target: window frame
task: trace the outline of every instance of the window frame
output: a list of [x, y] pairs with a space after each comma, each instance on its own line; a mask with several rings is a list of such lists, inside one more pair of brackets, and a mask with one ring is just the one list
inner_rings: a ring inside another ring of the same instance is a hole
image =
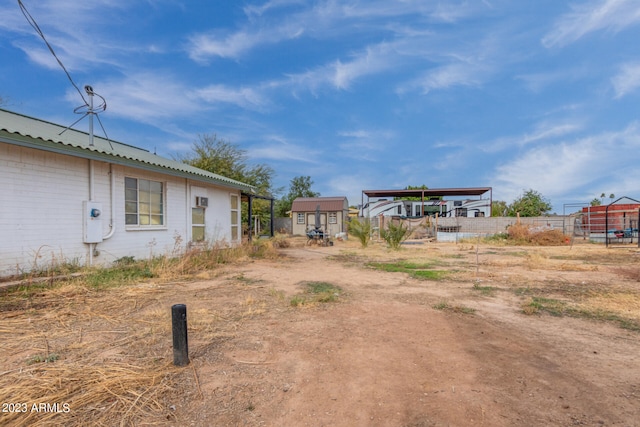
[[[167, 217], [166, 213], [167, 203], [167, 182], [130, 176], [124, 176], [124, 204], [125, 230], [167, 230]], [[141, 201], [141, 182], [143, 186], [149, 188], [142, 190], [148, 193], [147, 201]], [[128, 185], [131, 181], [135, 181], [135, 201], [131, 196], [130, 190], [134, 188]], [[141, 216], [148, 217], [149, 224], [141, 224]], [[142, 212], [141, 206], [148, 205], [146, 214]], [[153, 224], [153, 217], [159, 218], [161, 222]], [[136, 223], [129, 222], [134, 214]], [[159, 185], [161, 191], [151, 191]], [[135, 203], [135, 211], [131, 209], [131, 203]], [[160, 200], [153, 200], [155, 198]]]
[[331, 224], [336, 224], [338, 223], [337, 216], [337, 212], [329, 212], [328, 215], [328, 223]]
[[298, 212], [297, 215], [297, 224], [306, 224], [305, 217], [305, 213], [301, 212]]
[[[202, 207], [192, 207], [191, 210], [191, 242], [195, 244], [199, 244], [206, 241], [206, 208]], [[202, 222], [198, 223], [194, 222], [194, 215], [197, 211], [202, 213]], [[202, 239], [194, 239], [195, 232], [194, 234], [194, 229], [202, 229]]]
[[[230, 196], [230, 237], [232, 242], [237, 242], [241, 241], [242, 237], [241, 225], [242, 221], [241, 214], [241, 200], [240, 195], [231, 193]], [[234, 213], [236, 222], [234, 224]]]

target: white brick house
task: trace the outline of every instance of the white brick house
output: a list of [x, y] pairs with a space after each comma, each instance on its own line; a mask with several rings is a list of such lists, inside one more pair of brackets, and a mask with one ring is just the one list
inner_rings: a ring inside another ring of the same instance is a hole
[[185, 249], [186, 245], [204, 242], [232, 245], [240, 242], [242, 235], [240, 201], [243, 194], [253, 194], [253, 186], [170, 160], [126, 144], [95, 137], [91, 146], [88, 134], [51, 123], [0, 109], [0, 276], [12, 275], [58, 263], [71, 261], [83, 264], [108, 264], [121, 257], [132, 256], [138, 259]]

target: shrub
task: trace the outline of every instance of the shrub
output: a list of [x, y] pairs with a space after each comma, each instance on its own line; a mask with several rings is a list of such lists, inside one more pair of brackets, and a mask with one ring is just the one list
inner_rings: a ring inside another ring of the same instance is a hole
[[363, 248], [367, 247], [370, 241], [371, 235], [371, 224], [369, 220], [365, 218], [361, 220], [354, 218], [348, 223], [348, 232], [359, 240]]
[[541, 230], [537, 230], [523, 224], [518, 223], [508, 227], [507, 232], [508, 236], [508, 240], [515, 242], [517, 244], [530, 244], [544, 246], [558, 246], [567, 244], [567, 237], [559, 230], [545, 229]]
[[408, 236], [410, 231], [408, 227], [406, 227], [402, 221], [396, 223], [392, 221], [388, 223], [387, 229], [381, 229], [381, 237], [386, 241], [390, 248], [395, 250], [399, 249], [401, 242], [405, 240]]

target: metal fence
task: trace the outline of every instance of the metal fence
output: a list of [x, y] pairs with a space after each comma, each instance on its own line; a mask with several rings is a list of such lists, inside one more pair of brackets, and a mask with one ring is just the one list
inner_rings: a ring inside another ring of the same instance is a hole
[[640, 215], [637, 210], [625, 211], [618, 210], [606, 213], [602, 212], [593, 213], [589, 212], [575, 216], [574, 225], [574, 236], [583, 238], [590, 241], [598, 243], [604, 243], [608, 246], [621, 246], [638, 245], [640, 248], [640, 242], [638, 236], [638, 226], [640, 219]]

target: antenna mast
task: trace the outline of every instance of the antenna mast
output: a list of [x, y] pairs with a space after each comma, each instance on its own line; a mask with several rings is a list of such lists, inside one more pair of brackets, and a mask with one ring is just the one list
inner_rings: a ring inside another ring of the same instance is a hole
[[89, 85], [85, 85], [84, 88], [89, 97], [89, 103], [87, 113], [89, 116], [89, 128], [90, 146], [94, 146], [94, 133], [93, 124], [94, 106], [93, 99], [94, 93], [93, 88]]

